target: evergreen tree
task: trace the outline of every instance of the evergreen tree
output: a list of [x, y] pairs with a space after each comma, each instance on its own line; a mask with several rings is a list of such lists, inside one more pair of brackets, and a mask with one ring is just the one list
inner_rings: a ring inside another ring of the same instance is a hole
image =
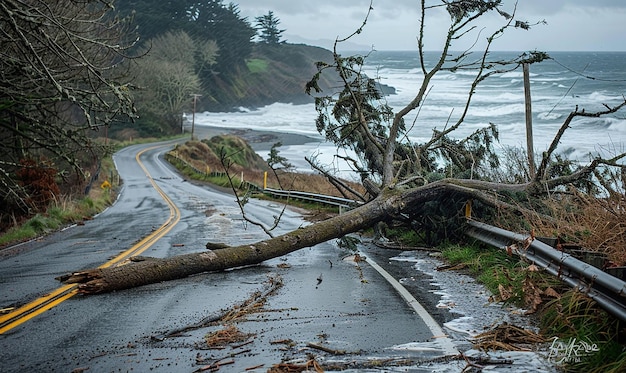
[[208, 85], [207, 80], [212, 74], [217, 73], [229, 75], [245, 64], [245, 60], [252, 53], [252, 40], [256, 34], [256, 30], [252, 27], [246, 18], [241, 16], [237, 5], [231, 3], [226, 6], [222, 0], [170, 0], [166, 1], [144, 0], [116, 0], [115, 5], [122, 15], [132, 16], [142, 41], [146, 41], [162, 35], [169, 31], [174, 32], [183, 30], [196, 42], [200, 43], [209, 40], [215, 40], [220, 51], [216, 64], [209, 69], [205, 67], [199, 74], [204, 83]]
[[280, 23], [280, 20], [276, 17], [275, 17], [273, 12], [269, 10], [268, 14], [255, 18], [257, 27], [261, 41], [268, 44], [277, 44], [281, 42], [281, 34], [286, 30], [281, 30], [277, 27]]
[[217, 68], [210, 70], [200, 71], [201, 78], [205, 83], [215, 70], [221, 74], [230, 75], [245, 65], [245, 61], [252, 52], [252, 40], [256, 33], [245, 17], [241, 17], [238, 6], [232, 3], [227, 6], [224, 5], [222, 0], [206, 0], [192, 4], [188, 11], [189, 21], [185, 29], [190, 35], [198, 40], [215, 40], [220, 51], [217, 60]]
[[164, 34], [169, 31], [178, 31], [185, 26], [188, 21], [188, 10], [191, 5], [192, 1], [188, 0], [168, 0], [164, 1], [144, 0], [115, 0], [115, 9], [123, 16], [131, 16], [136, 27], [142, 43]]

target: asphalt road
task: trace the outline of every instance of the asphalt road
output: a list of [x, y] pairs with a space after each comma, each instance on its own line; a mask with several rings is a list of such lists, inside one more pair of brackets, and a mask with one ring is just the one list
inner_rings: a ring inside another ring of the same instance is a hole
[[[68, 372], [75, 371], [106, 372], [191, 372], [205, 367], [223, 365], [221, 371], [265, 372], [270, 366], [286, 361], [302, 364], [314, 356], [319, 363], [341, 367], [393, 366], [405, 360], [430, 360], [456, 352], [449, 340], [441, 335], [437, 324], [427, 315], [418, 314], [420, 306], [400, 292], [371, 265], [365, 262], [356, 263], [332, 241], [254, 266], [217, 273], [205, 273], [178, 280], [97, 296], [73, 296], [0, 335], [0, 372]], [[55, 277], [72, 271], [100, 266], [131, 247], [170, 220], [167, 233], [143, 251], [142, 256], [164, 257], [205, 250], [206, 241], [221, 242], [232, 245], [258, 241], [266, 237], [261, 230], [243, 220], [232, 195], [185, 181], [160, 156], [172, 143], [160, 146], [138, 145], [124, 149], [115, 155], [115, 161], [123, 181], [123, 188], [117, 202], [93, 220], [0, 252], [0, 309], [17, 309], [61, 287]], [[202, 321], [240, 305], [253, 294], [268, 289], [269, 278], [284, 285], [266, 296], [263, 302], [232, 321], [198, 326]], [[283, 206], [273, 202], [253, 200], [246, 207], [248, 216], [269, 225]], [[246, 335], [241, 342], [228, 344], [222, 349], [209, 349], [204, 336], [233, 326]], [[306, 223], [297, 211], [287, 209], [276, 234], [293, 230]], [[146, 175], [146, 171], [166, 196], [173, 201], [180, 215], [172, 222], [171, 209]], [[403, 268], [387, 268], [396, 277], [402, 277]], [[141, 150], [145, 171], [134, 158]], [[173, 335], [169, 332], [193, 326], [197, 327]], [[376, 259], [385, 267], [386, 257], [379, 255]], [[440, 324], [445, 316], [435, 315]], [[402, 348], [412, 343], [413, 349]]]

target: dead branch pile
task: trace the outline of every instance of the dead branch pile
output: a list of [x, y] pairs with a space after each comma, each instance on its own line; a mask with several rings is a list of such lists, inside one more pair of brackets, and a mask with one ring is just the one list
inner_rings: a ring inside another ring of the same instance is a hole
[[525, 329], [506, 323], [502, 323], [491, 330], [477, 335], [473, 340], [474, 347], [480, 350], [487, 351], [503, 350], [510, 351], [526, 351], [529, 349], [519, 345], [528, 345], [547, 342], [547, 339], [541, 335], [530, 330]]
[[229, 325], [223, 329], [207, 334], [204, 338], [207, 346], [212, 349], [220, 349], [224, 348], [228, 345], [235, 343], [244, 342], [253, 335], [247, 334], [240, 331], [237, 327], [233, 325]]

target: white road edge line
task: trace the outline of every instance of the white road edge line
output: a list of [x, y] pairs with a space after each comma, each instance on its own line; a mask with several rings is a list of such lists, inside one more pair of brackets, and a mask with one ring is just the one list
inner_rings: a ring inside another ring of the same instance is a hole
[[434, 337], [433, 338], [441, 347], [445, 355], [458, 355], [459, 352], [454, 345], [451, 339], [447, 337], [443, 330], [439, 325], [426, 310], [412, 295], [408, 290], [384, 269], [381, 267], [367, 255], [364, 254], [361, 256], [366, 258], [366, 262], [384, 277], [404, 299], [409, 304], [425, 323], [430, 330]]

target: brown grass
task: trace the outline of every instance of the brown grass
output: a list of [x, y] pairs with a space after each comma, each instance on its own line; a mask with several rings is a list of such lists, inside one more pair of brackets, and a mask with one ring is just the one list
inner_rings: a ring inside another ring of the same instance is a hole
[[527, 221], [531, 222], [537, 236], [559, 237], [562, 242], [578, 245], [589, 251], [595, 251], [606, 254], [613, 265], [626, 265], [626, 197], [615, 194], [607, 198], [596, 198], [576, 193], [571, 195], [563, 195], [558, 198], [551, 199], [545, 202], [548, 211], [553, 220], [543, 219], [539, 216], [526, 216]]
[[502, 323], [491, 330], [480, 334], [475, 337], [472, 342], [476, 348], [485, 351], [505, 350], [506, 351], [528, 351], [527, 346], [545, 342], [548, 340], [541, 335], [530, 330], [525, 329], [506, 323]]

